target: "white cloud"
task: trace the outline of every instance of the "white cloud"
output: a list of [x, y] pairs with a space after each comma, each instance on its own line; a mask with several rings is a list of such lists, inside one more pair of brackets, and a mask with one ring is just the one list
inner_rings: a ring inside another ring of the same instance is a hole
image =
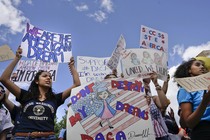
[[184, 49], [184, 45], [175, 45], [173, 48], [173, 53], [170, 53], [170, 56], [173, 56], [177, 54], [180, 56], [182, 56]]
[[89, 6], [85, 4], [80, 4], [82, 5], [79, 5], [75, 7], [77, 11], [86, 11], [90, 8], [87, 7]]
[[101, 7], [105, 9], [108, 13], [110, 13], [114, 11], [113, 8], [113, 2], [110, 0], [102, 0], [101, 3]]
[[33, 4], [32, 1], [33, 0], [27, 0], [27, 3], [31, 5]]
[[12, 3], [16, 6], [17, 6], [22, 2], [19, 0], [12, 0]]
[[23, 15], [22, 11], [18, 10], [15, 6], [19, 5], [20, 3], [20, 1], [18, 0], [1, 0], [0, 3], [0, 8], [2, 12], [1, 11], [0, 18], [0, 27], [5, 27], [7, 28], [9, 33], [16, 34], [18, 32], [22, 32], [24, 30], [24, 26], [23, 25], [27, 20], [27, 18], [23, 16]]
[[89, 14], [88, 16], [93, 18], [98, 22], [102, 22], [106, 19], [107, 19], [106, 13], [100, 10], [98, 11], [97, 11], [93, 14]]
[[203, 44], [196, 46], [189, 46], [184, 52], [182, 57], [184, 61], [185, 59], [185, 61], [193, 57], [195, 57], [201, 52], [204, 50], [210, 50], [210, 42], [205, 43], [207, 44]]

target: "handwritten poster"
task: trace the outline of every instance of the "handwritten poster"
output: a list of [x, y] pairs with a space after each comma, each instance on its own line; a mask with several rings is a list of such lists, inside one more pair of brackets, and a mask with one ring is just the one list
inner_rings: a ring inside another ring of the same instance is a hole
[[125, 52], [126, 44], [124, 37], [121, 35], [117, 43], [117, 45], [115, 49], [112, 54], [112, 55], [107, 64], [108, 67], [112, 70], [116, 69], [117, 67], [121, 56], [123, 56]]
[[47, 71], [51, 73], [53, 83], [55, 80], [56, 82], [57, 71], [58, 67], [58, 63], [52, 62], [47, 62], [32, 60], [19, 60], [18, 64], [17, 65], [16, 70], [17, 78], [13, 80], [16, 82], [27, 82], [25, 83], [31, 82], [34, 78], [36, 74], [39, 70], [42, 70]]
[[210, 85], [210, 72], [208, 72], [208, 73], [197, 76], [185, 78], [175, 78], [175, 81], [185, 89], [189, 92], [191, 92], [201, 90], [207, 90], [209, 85]]
[[131, 139], [136, 140], [150, 140], [155, 139], [154, 132], [148, 105], [146, 99], [145, 100], [144, 88], [142, 84], [142, 80], [138, 78], [121, 79], [114, 78], [101, 81], [98, 81], [81, 86], [72, 90], [72, 94], [70, 98], [71, 103], [72, 103], [68, 110], [67, 119], [67, 140], [106, 140], [108, 139], [113, 140], [127, 140]]
[[164, 52], [167, 54], [168, 52], [168, 34], [151, 28], [147, 27], [143, 25], [141, 25], [140, 38], [140, 47], [154, 49]]
[[71, 34], [66, 34], [49, 32], [34, 26], [28, 23], [27, 24], [26, 29], [23, 37], [21, 41], [21, 47], [23, 50], [23, 51], [22, 55], [32, 59], [39, 60], [46, 62], [57, 62], [62, 63], [69, 62], [72, 55], [71, 38]]
[[89, 83], [87, 82], [92, 82], [98, 80], [103, 80], [106, 75], [111, 73], [111, 70], [108, 68], [107, 63], [110, 58], [108, 57], [100, 58], [96, 57], [78, 56], [77, 57], [77, 71], [78, 71], [81, 83], [82, 84]]
[[167, 60], [166, 53], [153, 49], [146, 49], [140, 48], [142, 49], [127, 49], [131, 52], [125, 59], [124, 57], [121, 61], [123, 75], [126, 77], [130, 77], [130, 76], [134, 77], [139, 76], [137, 77], [147, 78], [149, 73], [153, 73], [151, 72], [153, 71], [157, 72], [158, 76], [158, 78], [164, 80], [164, 82], [167, 78]]
[[207, 57], [210, 58], [210, 50], [203, 50], [203, 51], [199, 53], [196, 57], [201, 57], [199, 56], [203, 57]]
[[12, 59], [14, 59], [15, 55], [11, 49], [8, 45], [4, 45], [0, 47], [0, 61], [4, 61]]

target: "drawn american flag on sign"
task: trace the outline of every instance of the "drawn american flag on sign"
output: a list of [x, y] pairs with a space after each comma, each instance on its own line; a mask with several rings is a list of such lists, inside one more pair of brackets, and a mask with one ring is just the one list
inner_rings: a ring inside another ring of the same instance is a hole
[[[94, 114], [94, 111], [97, 110], [97, 104], [95, 105], [91, 104], [92, 99], [91, 98], [95, 96], [95, 93], [89, 93], [86, 97], [80, 98], [80, 102], [78, 100], [76, 104], [71, 105], [71, 107], [75, 114], [79, 112], [82, 117], [82, 118], [80, 122], [81, 127], [86, 134], [87, 135], [93, 138], [97, 136], [97, 134], [101, 133], [105, 135], [110, 132], [112, 132], [113, 137], [114, 136], [120, 131], [125, 131], [127, 136], [129, 131], [133, 131], [138, 130], [138, 131], [142, 128], [135, 127], [137, 123], [141, 124], [143, 122], [149, 122], [148, 125], [151, 131], [150, 133], [152, 136], [153, 132], [153, 131], [150, 118], [150, 114], [148, 113], [149, 109], [145, 98], [144, 89], [143, 85], [138, 85], [140, 91], [137, 91], [129, 89], [123, 90], [125, 89], [120, 89], [116, 86], [117, 87], [113, 87], [112, 82], [113, 81], [110, 80], [105, 80], [100, 82], [106, 82], [108, 91], [112, 93], [111, 94], [115, 95], [115, 97], [109, 105], [113, 108], [117, 110], [116, 114], [109, 120], [113, 127], [111, 130], [107, 122], [103, 123], [103, 124], [102, 128], [99, 124], [100, 123], [102, 119]], [[136, 81], [140, 83], [141, 83], [141, 79], [139, 78], [129, 78], [125, 79], [121, 78], [116, 78], [118, 79], [112, 79], [112, 80], [119, 81], [126, 81], [130, 83], [135, 83]], [[139, 117], [138, 118], [138, 114], [133, 114], [130, 112], [143, 112], [143, 115], [146, 111], [149, 119], [147, 120], [143, 118]], [[128, 110], [126, 111], [117, 109], [119, 105], [116, 104], [120, 102], [120, 103], [124, 104], [129, 105], [132, 107], [127, 106]], [[85, 105], [86, 118], [78, 110], [78, 108], [80, 108]], [[75, 126], [71, 126], [72, 129]], [[125, 84], [124, 87], [126, 86]]]

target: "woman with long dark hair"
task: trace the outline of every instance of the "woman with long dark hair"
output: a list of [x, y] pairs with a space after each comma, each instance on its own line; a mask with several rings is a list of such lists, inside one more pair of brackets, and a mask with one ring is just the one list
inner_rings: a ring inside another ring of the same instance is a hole
[[74, 61], [73, 56], [70, 60], [69, 64], [69, 68], [72, 74], [73, 78], [73, 85], [61, 93], [55, 94], [52, 89], [52, 78], [50, 73], [45, 71], [39, 71], [36, 75], [29, 88], [28, 91], [24, 90], [20, 88], [15, 84], [11, 81], [10, 77], [16, 65], [20, 59], [22, 51], [20, 47], [19, 47], [16, 53], [16, 56], [12, 62], [8, 66], [3, 73], [0, 79], [2, 83], [12, 94], [16, 96], [17, 101], [21, 103], [22, 108], [22, 112], [20, 118], [20, 123], [16, 129], [15, 136], [15, 140], [19, 140], [27, 138], [34, 139], [41, 138], [44, 140], [55, 140], [54, 129], [54, 120], [56, 113], [57, 108], [64, 103], [65, 99], [69, 97], [71, 93], [72, 88], [80, 86], [80, 82], [78, 74], [74, 66]]
[[[210, 138], [210, 108], [209, 104], [210, 100], [210, 86], [208, 86], [208, 90], [201, 90], [192, 92], [188, 92], [183, 88], [179, 85], [178, 86], [180, 87], [178, 93], [177, 97], [179, 105], [181, 109], [181, 111], [180, 118], [183, 125], [183, 122], [186, 126], [192, 129], [191, 138], [193, 140], [199, 140], [197, 139], [205, 140], [209, 140]], [[191, 59], [188, 61], [184, 62], [179, 66], [175, 72], [174, 77], [177, 78], [182, 78], [198, 76], [207, 72], [207, 69], [206, 69], [203, 61], [200, 61], [195, 59]]]

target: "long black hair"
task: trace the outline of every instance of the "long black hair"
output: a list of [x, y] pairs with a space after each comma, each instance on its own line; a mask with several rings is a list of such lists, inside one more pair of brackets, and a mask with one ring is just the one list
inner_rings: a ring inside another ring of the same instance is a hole
[[[39, 88], [37, 83], [36, 83], [39, 79], [40, 75], [44, 72], [47, 72], [45, 71], [41, 70], [37, 72], [33, 80], [30, 85], [28, 90], [31, 94], [30, 93], [31, 98], [36, 99], [38, 99], [40, 94]], [[55, 97], [54, 94], [53, 89], [52, 91], [52, 87], [50, 87], [46, 95], [47, 100], [48, 99], [51, 99]], [[28, 96], [27, 98], [29, 98]]]

